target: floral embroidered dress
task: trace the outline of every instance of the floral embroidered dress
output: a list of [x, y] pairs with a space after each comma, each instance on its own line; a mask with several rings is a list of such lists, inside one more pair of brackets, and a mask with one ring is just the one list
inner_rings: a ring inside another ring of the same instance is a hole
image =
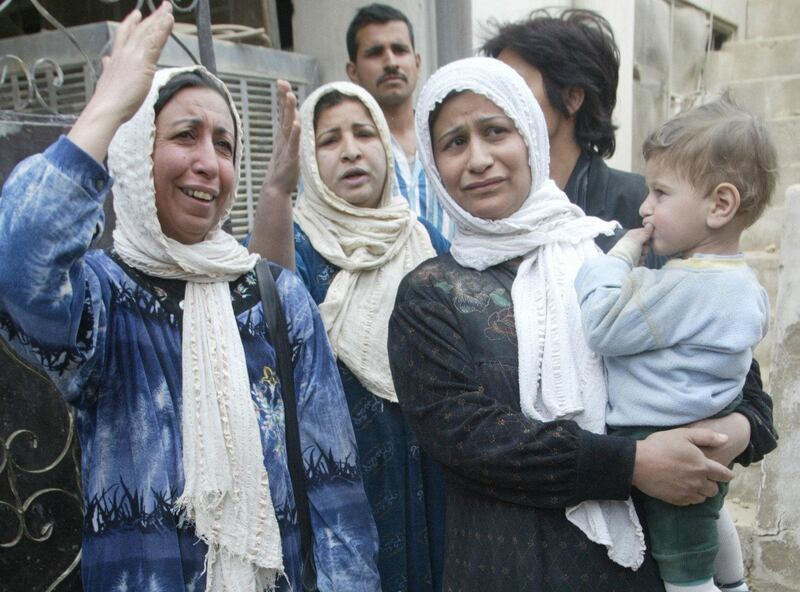
[[[589, 433], [568, 420], [537, 422], [520, 411], [517, 338], [510, 290], [518, 268], [511, 260], [481, 272], [459, 266], [449, 254], [422, 263], [401, 284], [390, 326], [389, 350], [396, 390], [405, 414], [425, 450], [444, 465], [447, 478], [446, 550], [443, 580], [445, 591], [550, 592], [656, 592], [664, 589], [650, 555], [636, 573], [608, 560], [605, 548], [592, 542], [565, 517], [564, 508], [589, 499], [624, 499], [630, 495], [635, 449], [633, 440]], [[762, 417], [756, 425], [769, 424], [771, 411], [763, 405], [761, 391], [745, 387], [744, 402], [737, 410], [751, 417]], [[756, 460], [762, 452], [750, 448], [740, 460]], [[753, 441], [763, 440], [754, 428]]]
[[[441, 590], [441, 583], [444, 525], [444, 480], [440, 467], [424, 454], [403, 416], [399, 406], [369, 392], [342, 362], [338, 365], [358, 445], [360, 466], [365, 489], [377, 524], [380, 547], [378, 561], [383, 592]], [[334, 276], [340, 270], [315, 251], [306, 234], [295, 223], [294, 234], [297, 271], [316, 303], [323, 302]], [[420, 218], [430, 233], [432, 243], [438, 254], [447, 251], [448, 243], [430, 223]]]
[[[18, 354], [43, 369], [74, 408], [82, 451], [82, 480], [85, 510], [81, 571], [86, 591], [204, 591], [206, 547], [171, 507], [183, 489], [181, 417], [181, 330], [184, 281], [151, 278], [124, 265], [112, 252], [86, 251], [103, 219], [103, 202], [112, 183], [105, 169], [63, 137], [46, 151], [21, 162], [3, 187], [0, 212], [0, 335]], [[374, 560], [377, 550], [375, 529], [356, 463], [355, 441], [335, 364], [315, 304], [293, 274], [282, 272], [277, 283], [289, 325], [300, 426], [312, 519], [319, 590], [376, 591], [380, 586]], [[276, 376], [274, 351], [265, 324], [253, 271], [230, 283], [233, 310], [240, 330], [272, 499], [280, 531], [286, 577], [279, 580], [279, 590], [299, 589], [299, 538], [285, 453], [283, 404]]]

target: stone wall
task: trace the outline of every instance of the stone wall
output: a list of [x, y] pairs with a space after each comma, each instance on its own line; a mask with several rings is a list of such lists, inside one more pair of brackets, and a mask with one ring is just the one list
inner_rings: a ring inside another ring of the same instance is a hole
[[800, 272], [800, 235], [796, 232], [800, 225], [800, 185], [794, 185], [787, 192], [785, 210], [786, 222], [781, 247], [780, 271], [777, 302], [774, 308], [775, 320], [775, 340], [772, 359], [771, 387], [775, 406], [775, 423], [780, 435], [779, 448], [763, 461], [763, 480], [760, 492], [756, 525], [752, 543], [753, 561], [751, 576], [758, 589], [771, 592], [800, 591], [800, 506], [798, 500], [800, 477], [800, 465], [797, 461], [800, 450], [800, 353]]

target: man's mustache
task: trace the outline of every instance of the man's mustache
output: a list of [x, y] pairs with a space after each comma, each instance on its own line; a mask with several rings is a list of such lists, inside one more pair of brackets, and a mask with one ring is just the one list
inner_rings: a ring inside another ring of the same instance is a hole
[[377, 85], [383, 82], [389, 78], [399, 78], [407, 82], [407, 78], [404, 73], [398, 70], [393, 70], [385, 72], [378, 80]]

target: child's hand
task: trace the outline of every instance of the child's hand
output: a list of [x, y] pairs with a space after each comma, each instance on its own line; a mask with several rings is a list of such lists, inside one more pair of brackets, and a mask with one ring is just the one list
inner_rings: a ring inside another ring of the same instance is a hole
[[652, 236], [653, 228], [651, 224], [646, 224], [644, 228], [631, 229], [617, 242], [608, 254], [620, 258], [631, 266], [641, 265], [643, 259], [646, 255], [644, 248]]
[[635, 242], [641, 250], [652, 236], [653, 230], [652, 224], [648, 223], [642, 228], [636, 228], [628, 231], [623, 238]]
[[648, 234], [646, 241], [643, 243], [641, 253], [637, 266], [645, 266], [646, 261], [652, 245], [651, 241], [654, 228], [651, 223], [646, 223], [643, 228]]

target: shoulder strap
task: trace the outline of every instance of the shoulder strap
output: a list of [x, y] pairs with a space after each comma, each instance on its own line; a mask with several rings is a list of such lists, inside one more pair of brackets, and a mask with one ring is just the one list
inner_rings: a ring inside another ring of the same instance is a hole
[[316, 591], [316, 570], [313, 552], [313, 538], [300, 439], [293, 374], [292, 355], [289, 339], [286, 320], [277, 289], [276, 278], [281, 272], [280, 268], [270, 266], [266, 260], [261, 260], [255, 267], [264, 311], [264, 315], [276, 353], [276, 364], [281, 387], [281, 393], [284, 405], [287, 460], [294, 496], [301, 541], [302, 570], [301, 577], [302, 591], [307, 592]]

